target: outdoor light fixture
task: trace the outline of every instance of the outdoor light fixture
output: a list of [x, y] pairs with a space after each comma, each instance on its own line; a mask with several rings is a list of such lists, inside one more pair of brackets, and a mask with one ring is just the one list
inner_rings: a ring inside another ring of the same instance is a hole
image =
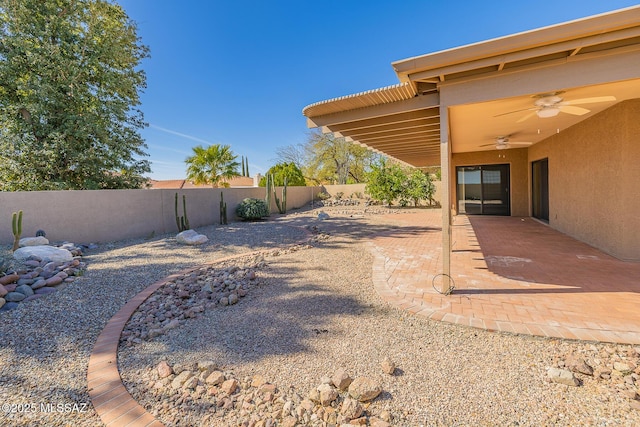
[[560, 109], [556, 107], [544, 107], [536, 111], [537, 116], [540, 118], [547, 118], [554, 117], [558, 115], [560, 111]]

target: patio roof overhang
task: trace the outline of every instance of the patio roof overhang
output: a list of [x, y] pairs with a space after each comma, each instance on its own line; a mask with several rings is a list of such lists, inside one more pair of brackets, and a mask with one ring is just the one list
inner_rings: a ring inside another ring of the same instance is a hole
[[441, 142], [451, 142], [446, 150], [454, 152], [480, 151], [497, 136], [518, 134], [518, 139], [536, 142], [610, 107], [611, 103], [589, 104], [590, 113], [581, 116], [561, 114], [552, 122], [537, 118], [521, 123], [517, 121], [519, 117], [502, 113], [532, 108], [535, 95], [547, 92], [566, 92], [573, 99], [615, 95], [616, 101], [640, 97], [640, 7], [632, 7], [608, 13], [483, 42], [394, 62], [393, 66], [402, 84], [316, 103], [302, 109], [310, 127], [317, 127], [417, 167], [439, 165], [441, 161]]

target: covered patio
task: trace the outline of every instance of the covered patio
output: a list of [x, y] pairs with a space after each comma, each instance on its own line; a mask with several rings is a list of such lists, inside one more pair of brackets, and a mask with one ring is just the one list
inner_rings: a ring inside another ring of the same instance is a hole
[[[312, 104], [302, 109], [309, 125], [340, 136], [416, 168], [441, 167], [443, 210], [410, 217], [416, 227], [422, 223], [429, 230], [401, 239], [376, 238], [378, 251], [377, 282], [381, 293], [408, 309], [433, 318], [489, 329], [538, 335], [639, 344], [638, 288], [640, 280], [640, 179], [638, 173], [640, 114], [640, 5], [582, 19], [393, 62], [400, 84]], [[445, 295], [452, 285], [457, 289], [452, 295]]]
[[400, 232], [376, 237], [372, 243], [374, 255], [374, 283], [379, 294], [389, 302], [418, 315], [432, 319], [495, 331], [551, 337], [632, 344], [640, 344], [640, 317], [637, 313], [640, 306], [640, 264], [621, 261], [530, 218], [493, 216], [487, 217], [457, 215], [452, 227], [452, 261], [451, 276], [456, 287], [451, 295], [444, 295], [438, 292], [439, 279], [437, 274], [441, 260], [440, 210], [422, 210], [404, 214], [389, 215], [389, 220], [415, 230], [407, 234]]

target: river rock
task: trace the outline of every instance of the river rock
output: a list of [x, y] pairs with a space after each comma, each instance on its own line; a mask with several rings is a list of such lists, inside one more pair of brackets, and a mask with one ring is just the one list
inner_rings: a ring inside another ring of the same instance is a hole
[[34, 256], [39, 258], [57, 262], [67, 262], [73, 259], [72, 253], [65, 249], [61, 249], [53, 246], [39, 245], [41, 246], [28, 246], [17, 249], [13, 254], [14, 258], [19, 261], [23, 262]]
[[6, 301], [5, 299], [0, 297], [0, 308], [1, 308], [5, 305]]
[[19, 247], [35, 246], [44, 245], [49, 245], [49, 240], [47, 239], [43, 236], [38, 236], [34, 237], [26, 237], [19, 240]]
[[7, 302], [18, 302], [24, 300], [26, 297], [26, 295], [22, 293], [14, 291], [15, 292], [10, 292], [4, 297]]
[[17, 286], [16, 291], [17, 292], [19, 292], [23, 294], [27, 297], [28, 297], [35, 294], [32, 288], [28, 285], [24, 284], [24, 285]]
[[207, 236], [199, 234], [194, 230], [186, 230], [176, 235], [176, 241], [179, 243], [189, 245], [198, 245], [206, 243], [208, 240]]
[[20, 276], [16, 274], [8, 274], [8, 275], [1, 277], [0, 278], [0, 285], [5, 285], [16, 282], [18, 279], [19, 281]]
[[0, 284], [0, 297], [4, 297], [9, 291], [6, 289], [4, 285]]

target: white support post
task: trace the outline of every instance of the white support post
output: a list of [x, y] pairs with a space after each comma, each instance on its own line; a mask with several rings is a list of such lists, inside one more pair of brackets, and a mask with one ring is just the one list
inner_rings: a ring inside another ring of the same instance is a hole
[[446, 106], [440, 105], [440, 129], [441, 143], [440, 147], [441, 161], [441, 182], [442, 193], [441, 197], [442, 213], [442, 276], [441, 293], [448, 293], [452, 287], [451, 278], [451, 223], [452, 225], [450, 174], [451, 152], [449, 138], [448, 115], [448, 111]]

